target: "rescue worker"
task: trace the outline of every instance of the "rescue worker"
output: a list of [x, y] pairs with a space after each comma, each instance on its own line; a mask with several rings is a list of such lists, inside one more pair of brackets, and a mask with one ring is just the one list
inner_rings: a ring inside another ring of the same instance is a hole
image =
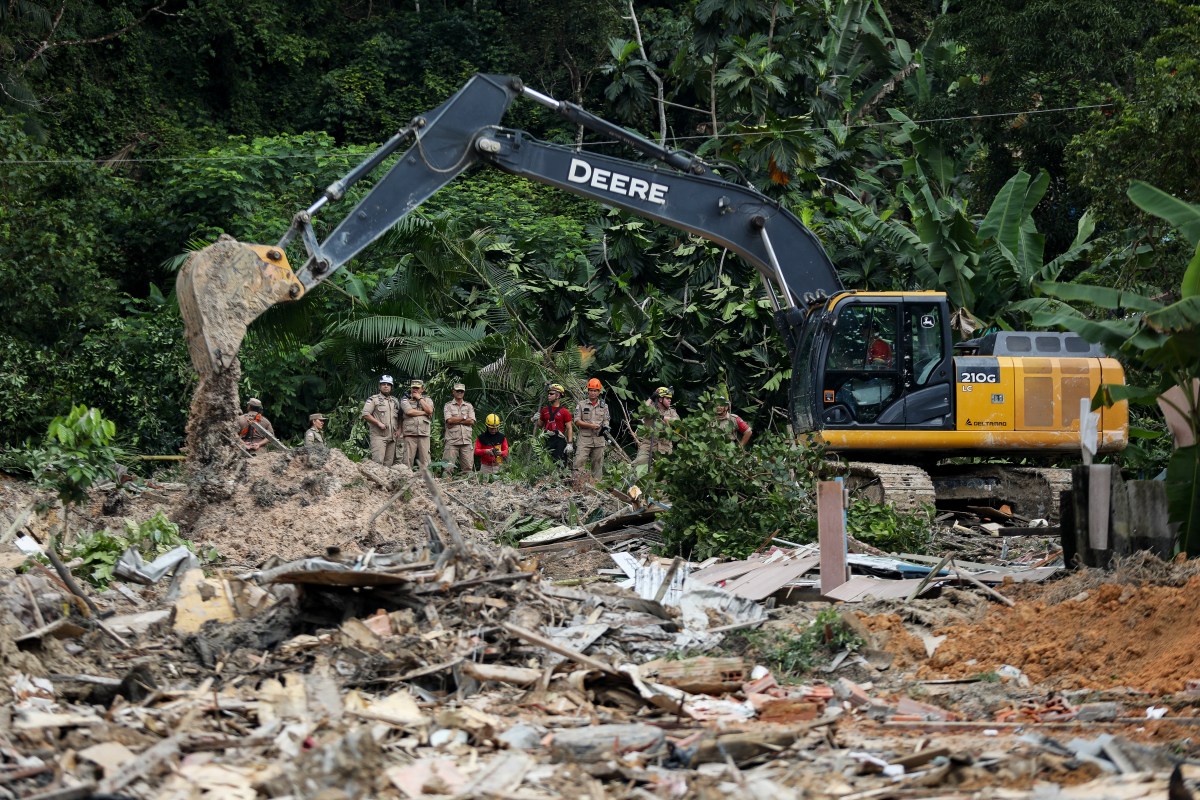
[[310, 414], [310, 428], [305, 432], [304, 445], [324, 445], [324, 439], [322, 431], [325, 426], [326, 417], [322, 414], [318, 413]]
[[453, 385], [453, 399], [444, 405], [443, 416], [445, 427], [443, 460], [451, 465], [447, 470], [451, 472], [456, 464], [463, 473], [471, 473], [473, 469], [473, 426], [476, 422], [475, 411], [472, 404], [464, 400], [466, 388], [461, 382]]
[[591, 378], [587, 385], [587, 399], [577, 405], [574, 417], [574, 423], [578, 428], [578, 444], [574, 460], [575, 473], [582, 475], [585, 465], [590, 461], [591, 473], [594, 480], [602, 477], [607, 434], [610, 422], [610, 413], [605, 401], [601, 398], [602, 384], [598, 378]]
[[408, 395], [400, 401], [401, 427], [404, 448], [402, 456], [402, 463], [411, 468], [416, 464], [417, 468], [424, 469], [430, 464], [430, 437], [434, 410], [432, 400], [423, 396], [424, 384], [422, 380], [411, 379]]
[[480, 462], [479, 473], [491, 475], [499, 472], [501, 467], [508, 456], [509, 451], [507, 439], [500, 431], [501, 420], [497, 414], [491, 413], [485, 419], [486, 431], [480, 434], [475, 440], [474, 449], [475, 455], [479, 456]]
[[262, 413], [264, 404], [257, 398], [250, 398], [247, 402], [247, 411], [239, 417], [238, 425], [240, 438], [244, 446], [252, 453], [267, 445], [269, 441], [263, 430], [274, 436], [273, 425]]
[[671, 453], [673, 449], [673, 443], [667, 434], [670, 429], [670, 423], [680, 420], [678, 413], [671, 406], [673, 398], [673, 390], [668, 387], [658, 387], [646, 402], [643, 423], [648, 433], [639, 442], [638, 453], [633, 463], [634, 466], [650, 466], [654, 457]]
[[892, 364], [892, 349], [889, 343], [872, 332], [869, 336], [866, 357], [866, 363], [869, 368], [890, 368]]
[[728, 398], [724, 396], [719, 396], [714, 399], [716, 410], [716, 416], [713, 426], [724, 430], [740, 448], [744, 448], [752, 435], [753, 429], [739, 416], [730, 412], [730, 404]]
[[380, 376], [379, 393], [369, 398], [364, 405], [361, 416], [368, 423], [371, 460], [385, 466], [391, 466], [395, 463], [399, 416], [399, 402], [393, 395], [394, 384], [392, 376], [387, 374]]
[[537, 418], [537, 429], [542, 431], [548, 449], [552, 457], [561, 466], [566, 467], [568, 458], [574, 454], [572, 415], [568, 409], [560, 404], [565, 391], [561, 384], [554, 383], [547, 386], [547, 404], [542, 407]]

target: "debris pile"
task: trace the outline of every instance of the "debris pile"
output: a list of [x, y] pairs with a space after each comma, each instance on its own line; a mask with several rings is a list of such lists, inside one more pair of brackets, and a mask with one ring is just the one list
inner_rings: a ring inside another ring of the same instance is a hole
[[[663, 797], [842, 798], [1006, 796], [1016, 798], [1190, 796], [1200, 775], [1188, 763], [1200, 691], [1200, 667], [1186, 657], [1198, 644], [1188, 631], [1200, 578], [1148, 564], [1156, 580], [1106, 584], [1083, 572], [1069, 597], [1050, 602], [1033, 560], [1007, 568], [935, 558], [851, 557], [851, 568], [876, 586], [833, 613], [812, 579], [815, 550], [778, 544], [744, 561], [695, 563], [646, 555], [656, 533], [652, 512], [595, 496], [593, 503], [504, 484], [477, 485], [352, 464], [339, 453], [297, 450], [236, 461], [224, 501], [203, 506], [185, 489], [161, 491], [196, 540], [234, 555], [222, 570], [206, 574], [180, 553], [158, 566], [124, 558], [124, 578], [90, 597], [99, 614], [40, 563], [21, 576], [0, 564], [0, 667], [7, 689], [0, 745], [0, 797], [68, 798], [103, 792], [131, 797], [460, 798]], [[780, 667], [801, 634], [832, 642], [830, 613], [855, 634], [856, 644], [834, 647], [801, 677]], [[561, 525], [502, 547], [492, 537], [533, 515]], [[590, 574], [556, 581], [544, 567], [573, 558], [589, 558]], [[591, 523], [568, 523], [568, 506]]]

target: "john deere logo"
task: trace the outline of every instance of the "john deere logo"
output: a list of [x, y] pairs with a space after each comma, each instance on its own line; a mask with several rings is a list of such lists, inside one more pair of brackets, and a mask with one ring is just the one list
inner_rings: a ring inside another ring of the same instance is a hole
[[669, 190], [667, 185], [647, 181], [636, 177], [597, 167], [581, 159], [572, 158], [567, 178], [570, 182], [590, 185], [595, 188], [609, 192], [662, 205], [666, 203]]

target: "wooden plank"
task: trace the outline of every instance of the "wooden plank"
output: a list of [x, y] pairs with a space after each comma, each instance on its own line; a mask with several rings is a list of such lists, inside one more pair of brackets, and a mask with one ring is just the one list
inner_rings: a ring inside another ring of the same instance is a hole
[[712, 585], [724, 581], [735, 579], [762, 565], [764, 559], [759, 558], [720, 563], [694, 572], [689, 576], [690, 580]]
[[551, 552], [575, 548], [590, 549], [598, 547], [598, 543], [622, 542], [644, 536], [648, 533], [642, 527], [625, 529], [621, 532], [596, 536], [591, 538], [583, 537], [563, 542], [529, 547], [520, 547], [518, 552], [523, 553]]
[[839, 481], [820, 481], [817, 485], [818, 538], [820, 549], [820, 587], [823, 594], [827, 594], [847, 581], [846, 559], [847, 549], [843, 484]]
[[737, 579], [726, 583], [722, 588], [731, 594], [753, 600], [760, 600], [764, 599], [803, 575], [821, 563], [821, 556], [815, 555], [760, 566]]

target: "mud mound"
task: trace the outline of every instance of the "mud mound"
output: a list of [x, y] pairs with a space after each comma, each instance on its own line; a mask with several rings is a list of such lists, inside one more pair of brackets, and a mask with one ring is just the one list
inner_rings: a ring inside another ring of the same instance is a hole
[[[184, 528], [183, 533], [201, 548], [215, 547], [233, 565], [256, 566], [272, 556], [288, 559], [300, 558], [335, 546], [349, 552], [367, 548], [396, 549], [419, 545], [427, 541], [424, 516], [438, 514], [422, 480], [403, 467], [386, 468], [369, 462], [355, 465], [340, 450], [298, 450], [287, 453], [263, 451], [245, 461], [235, 479], [225, 481], [211, 503], [194, 491], [173, 517]], [[464, 507], [452, 503], [452, 512], [460, 528], [469, 536], [486, 537], [475, 529], [472, 517]], [[390, 506], [372, 520], [394, 492], [405, 492]]]
[[919, 674], [923, 677], [963, 677], [996, 670], [1005, 663], [1020, 668], [1033, 681], [1055, 689], [1100, 689], [1125, 686], [1160, 695], [1182, 691], [1186, 680], [1200, 677], [1200, 629], [1194, 623], [1200, 615], [1200, 575], [1194, 575], [1182, 586], [1107, 583], [1056, 605], [1043, 602], [1019, 603], [1015, 608], [993, 608], [980, 624], [951, 626], [935, 632], [948, 636]]

